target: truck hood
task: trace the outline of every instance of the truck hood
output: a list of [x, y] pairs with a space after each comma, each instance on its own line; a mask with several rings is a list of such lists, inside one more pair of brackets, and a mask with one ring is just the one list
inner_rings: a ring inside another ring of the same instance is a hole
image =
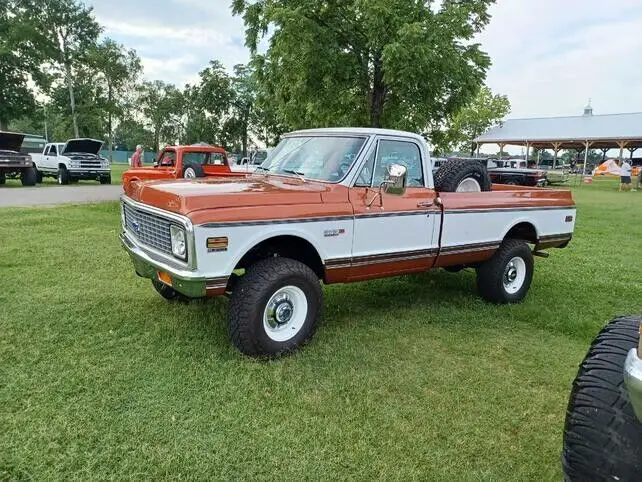
[[24, 134], [5, 132], [0, 132], [0, 151], [11, 151], [18, 152], [22, 145], [25, 136]]
[[253, 176], [254, 177], [226, 179], [208, 178], [200, 180], [152, 181], [140, 181], [129, 183], [125, 188], [127, 196], [136, 201], [168, 211], [184, 215], [195, 211], [216, 208], [267, 206], [298, 204], [314, 204], [322, 202], [321, 194], [329, 189], [325, 184], [274, 176], [265, 177]]
[[103, 145], [102, 141], [91, 139], [72, 139], [67, 141], [61, 153], [61, 154], [65, 155], [69, 153], [87, 153], [91, 154], [98, 155]]

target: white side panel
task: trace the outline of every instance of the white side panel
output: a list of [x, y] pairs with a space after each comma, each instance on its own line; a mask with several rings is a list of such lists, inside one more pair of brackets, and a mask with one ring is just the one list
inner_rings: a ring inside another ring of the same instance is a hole
[[[523, 222], [527, 222], [535, 226], [538, 237], [571, 233], [573, 232], [576, 212], [575, 208], [561, 209], [487, 211], [482, 210], [476, 211], [446, 211], [442, 239], [442, 247], [447, 247], [480, 243], [501, 241], [512, 227]], [[566, 222], [567, 216], [572, 216], [572, 222]]]
[[[199, 271], [204, 277], [211, 278], [230, 275], [239, 261], [248, 251], [261, 242], [277, 236], [289, 235], [303, 238], [312, 244], [320, 255], [322, 260], [336, 258], [345, 258], [351, 255], [354, 220], [350, 219], [326, 220], [310, 222], [275, 224], [239, 225], [215, 227], [195, 226], [195, 241]], [[228, 236], [229, 243], [228, 250], [220, 252], [208, 252], [206, 245], [207, 237], [221, 237]], [[343, 230], [340, 234], [331, 235], [339, 232]]]
[[394, 253], [424, 250], [436, 247], [437, 242], [434, 238], [434, 232], [435, 220], [438, 219], [438, 214], [417, 212], [409, 215], [402, 215], [371, 217], [357, 217], [355, 221], [355, 234], [353, 254], [354, 257], [368, 256], [378, 254]]

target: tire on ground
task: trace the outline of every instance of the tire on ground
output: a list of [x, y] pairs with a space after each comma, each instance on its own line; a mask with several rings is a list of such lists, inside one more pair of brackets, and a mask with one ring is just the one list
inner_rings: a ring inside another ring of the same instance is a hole
[[23, 186], [35, 186], [37, 182], [37, 170], [35, 166], [33, 166], [28, 168], [24, 168], [21, 173], [21, 182]]
[[[188, 164], [184, 166], [183, 173], [183, 178], [193, 178], [191, 177], [200, 178], [205, 177], [205, 173], [202, 165], [198, 164]], [[188, 172], [192, 173], [194, 174], [188, 177]]]
[[479, 185], [481, 191], [491, 191], [492, 184], [486, 168], [480, 162], [468, 160], [454, 159], [445, 162], [436, 172], [434, 181], [435, 189], [439, 192], [456, 192], [461, 184], [468, 179], [474, 179]]
[[[318, 277], [309, 267], [298, 261], [281, 257], [273, 257], [261, 261], [250, 267], [244, 276], [239, 279], [231, 296], [228, 323], [228, 331], [231, 342], [243, 353], [251, 357], [274, 358], [293, 351], [310, 340], [315, 332], [322, 314], [323, 302], [323, 295]], [[284, 324], [270, 328], [270, 323], [275, 324], [276, 315], [281, 305], [289, 303], [289, 317], [278, 320]], [[302, 308], [300, 300], [291, 295], [281, 296], [276, 293], [293, 290], [303, 296], [308, 307]], [[293, 330], [290, 336], [287, 330]], [[267, 309], [271, 305], [272, 311]]]
[[6, 182], [6, 174], [4, 172], [0, 172], [0, 185], [4, 185]]
[[36, 181], [38, 184], [42, 183], [43, 179], [43, 175], [41, 171], [37, 170], [37, 167], [36, 170]]
[[638, 344], [640, 317], [621, 317], [611, 321], [594, 340], [574, 380], [567, 410], [563, 441], [562, 462], [566, 480], [571, 481], [604, 480], [637, 481], [642, 480], [642, 425], [635, 416], [623, 380], [624, 363], [629, 351]]
[[65, 166], [60, 166], [58, 170], [58, 174], [57, 181], [58, 179], [58, 184], [65, 185], [69, 184], [70, 180], [69, 172], [66, 168]]
[[100, 184], [111, 184], [111, 175], [106, 175], [108, 176], [101, 176], [99, 182], [100, 180]]
[[520, 302], [526, 296], [532, 281], [534, 262], [532, 253], [527, 243], [522, 240], [509, 238], [505, 239], [493, 257], [476, 268], [476, 282], [479, 295], [487, 301], [500, 304]]
[[152, 279], [153, 286], [160, 296], [169, 301], [187, 302], [191, 299], [178, 292], [171, 287], [162, 282], [155, 279]]

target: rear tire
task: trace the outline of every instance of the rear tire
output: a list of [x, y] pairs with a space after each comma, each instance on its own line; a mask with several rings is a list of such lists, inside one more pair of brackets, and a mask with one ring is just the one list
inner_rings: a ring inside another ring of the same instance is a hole
[[531, 285], [534, 265], [533, 255], [527, 243], [521, 239], [504, 239], [502, 244], [492, 258], [477, 267], [477, 289], [480, 296], [487, 301], [498, 304], [515, 303], [522, 301], [525, 297]]
[[480, 162], [467, 160], [456, 159], [447, 161], [436, 171], [434, 180], [435, 188], [438, 192], [470, 192], [491, 191], [492, 184], [486, 168]]
[[252, 357], [277, 357], [293, 351], [310, 340], [316, 331], [322, 313], [323, 303], [323, 295], [318, 277], [312, 270], [301, 262], [286, 258], [275, 257], [263, 260], [250, 267], [245, 275], [239, 279], [231, 296], [228, 323], [228, 331], [231, 342], [243, 353]]
[[609, 480], [632, 481], [642, 480], [642, 425], [635, 416], [624, 383], [624, 363], [630, 349], [638, 345], [640, 319], [635, 317], [621, 317], [611, 321], [594, 340], [575, 378], [568, 405], [564, 433], [562, 461], [565, 476], [567, 481]]
[[185, 303], [190, 301], [190, 298], [189, 298], [173, 289], [173, 288], [153, 278], [152, 283], [155, 289], [161, 297], [168, 301], [177, 302], [183, 302]]
[[107, 176], [100, 177], [100, 184], [111, 184], [111, 175]]
[[58, 170], [57, 179], [59, 185], [68, 185], [70, 181], [70, 178], [68, 170], [64, 166], [60, 166]]

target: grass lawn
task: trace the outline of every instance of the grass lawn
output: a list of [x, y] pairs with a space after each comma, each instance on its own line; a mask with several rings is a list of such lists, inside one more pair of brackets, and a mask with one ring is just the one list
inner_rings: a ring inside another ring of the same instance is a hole
[[579, 208], [576, 234], [568, 249], [552, 251], [549, 259], [537, 258], [535, 280], [526, 302], [515, 306], [491, 306], [475, 297], [473, 272], [451, 274], [443, 271], [352, 285], [325, 287], [327, 314], [313, 342], [298, 354], [278, 361], [260, 363], [243, 357], [226, 341], [226, 299], [171, 306], [154, 293], [150, 282], [136, 277], [118, 241], [119, 215], [117, 203], [40, 209], [1, 209], [0, 288], [0, 479], [23, 476], [35, 479], [305, 479], [561, 480], [560, 455], [564, 415], [571, 382], [593, 336], [613, 315], [640, 313], [641, 286], [642, 193], [617, 193], [614, 181], [603, 180], [574, 189]]

